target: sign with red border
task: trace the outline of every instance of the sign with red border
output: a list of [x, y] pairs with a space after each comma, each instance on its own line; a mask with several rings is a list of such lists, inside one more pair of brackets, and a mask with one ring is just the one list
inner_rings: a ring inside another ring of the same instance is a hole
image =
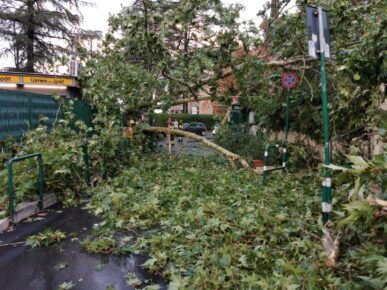
[[283, 74], [281, 78], [281, 82], [283, 87], [289, 90], [297, 86], [297, 84], [299, 80], [298, 75], [294, 72], [287, 72]]

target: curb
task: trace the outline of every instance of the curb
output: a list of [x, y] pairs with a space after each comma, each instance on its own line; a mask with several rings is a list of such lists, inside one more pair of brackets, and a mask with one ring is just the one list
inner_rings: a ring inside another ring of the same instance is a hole
[[[34, 215], [40, 211], [39, 208], [39, 201], [35, 201], [31, 202], [24, 202], [17, 204], [14, 217], [14, 223], [16, 224], [25, 219], [29, 217]], [[44, 195], [44, 209], [45, 209], [57, 203], [58, 202], [57, 198], [55, 194]], [[0, 219], [0, 233], [2, 233], [7, 230], [12, 221], [10, 218], [3, 218], [5, 219]]]

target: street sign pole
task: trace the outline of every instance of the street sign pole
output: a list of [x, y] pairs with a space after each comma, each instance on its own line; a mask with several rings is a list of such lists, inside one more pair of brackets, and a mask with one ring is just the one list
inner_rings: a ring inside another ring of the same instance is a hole
[[289, 122], [290, 116], [290, 103], [291, 93], [291, 89], [288, 89], [287, 91], [286, 110], [285, 129], [285, 148], [282, 150], [286, 150], [283, 155], [283, 164], [285, 164], [286, 165], [288, 161], [288, 154], [287, 150], [288, 142]]
[[[330, 144], [329, 133], [328, 110], [328, 102], [327, 98], [326, 81], [325, 54], [324, 54], [325, 44], [326, 46], [323, 30], [323, 12], [321, 7], [319, 7], [318, 10], [319, 37], [320, 50], [319, 50], [321, 70], [322, 105], [323, 115], [323, 121], [324, 145], [325, 165], [330, 165]], [[322, 185], [323, 187], [322, 204], [323, 223], [325, 224], [329, 219], [330, 213], [332, 209], [331, 200], [331, 178], [330, 171], [325, 167], [324, 172], [325, 177]]]
[[298, 75], [294, 72], [286, 72], [281, 76], [281, 80], [282, 86], [286, 89], [287, 93], [286, 104], [286, 111], [285, 126], [284, 130], [285, 136], [285, 146], [283, 149], [283, 156], [282, 161], [283, 167], [285, 167], [288, 161], [288, 149], [287, 151], [288, 141], [289, 124], [290, 114], [290, 106], [291, 90], [295, 88], [296, 87], [299, 80]]

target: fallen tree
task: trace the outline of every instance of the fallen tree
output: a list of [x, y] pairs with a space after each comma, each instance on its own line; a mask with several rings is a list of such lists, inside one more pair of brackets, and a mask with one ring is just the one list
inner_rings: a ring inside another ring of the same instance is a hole
[[193, 133], [175, 129], [172, 129], [164, 127], [148, 127], [141, 129], [145, 132], [161, 133], [180, 136], [190, 138], [195, 140], [201, 142], [212, 149], [213, 149], [225, 156], [230, 160], [231, 164], [234, 164], [234, 161], [238, 161], [245, 169], [251, 169], [251, 168], [247, 161], [240, 156], [240, 155], [233, 153], [218, 145], [210, 141], [203, 137], [197, 135]]

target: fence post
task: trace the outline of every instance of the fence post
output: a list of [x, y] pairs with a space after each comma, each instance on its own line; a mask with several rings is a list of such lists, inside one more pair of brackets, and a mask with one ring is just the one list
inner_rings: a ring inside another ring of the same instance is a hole
[[81, 146], [83, 151], [83, 160], [86, 168], [85, 169], [85, 180], [88, 186], [89, 184], [90, 186], [90, 165], [89, 160], [88, 147], [86, 142], [83, 142]]
[[14, 211], [15, 213], [14, 204], [14, 198], [13, 181], [13, 177], [12, 162], [8, 162], [7, 166], [8, 174], [8, 183], [9, 201], [9, 215], [10, 215], [12, 219], [12, 223], [14, 220]]
[[13, 169], [12, 167], [13, 163], [19, 162], [26, 159], [37, 157], [38, 161], [38, 165], [39, 199], [39, 207], [42, 211], [44, 207], [44, 187], [43, 166], [43, 162], [41, 153], [35, 153], [31, 154], [13, 158], [9, 160], [7, 164], [8, 178], [8, 182], [9, 204], [9, 214], [11, 215], [12, 223], [14, 222], [15, 207], [14, 206], [14, 199], [13, 173]]
[[40, 155], [37, 156], [38, 162], [39, 188], [39, 196], [40, 200], [39, 204], [40, 210], [43, 210], [44, 208], [44, 184], [43, 167], [43, 163], [42, 156]]
[[29, 93], [28, 100], [28, 114], [29, 122], [28, 120], [29, 124], [29, 129], [30, 131], [33, 127], [32, 120], [32, 97]]

